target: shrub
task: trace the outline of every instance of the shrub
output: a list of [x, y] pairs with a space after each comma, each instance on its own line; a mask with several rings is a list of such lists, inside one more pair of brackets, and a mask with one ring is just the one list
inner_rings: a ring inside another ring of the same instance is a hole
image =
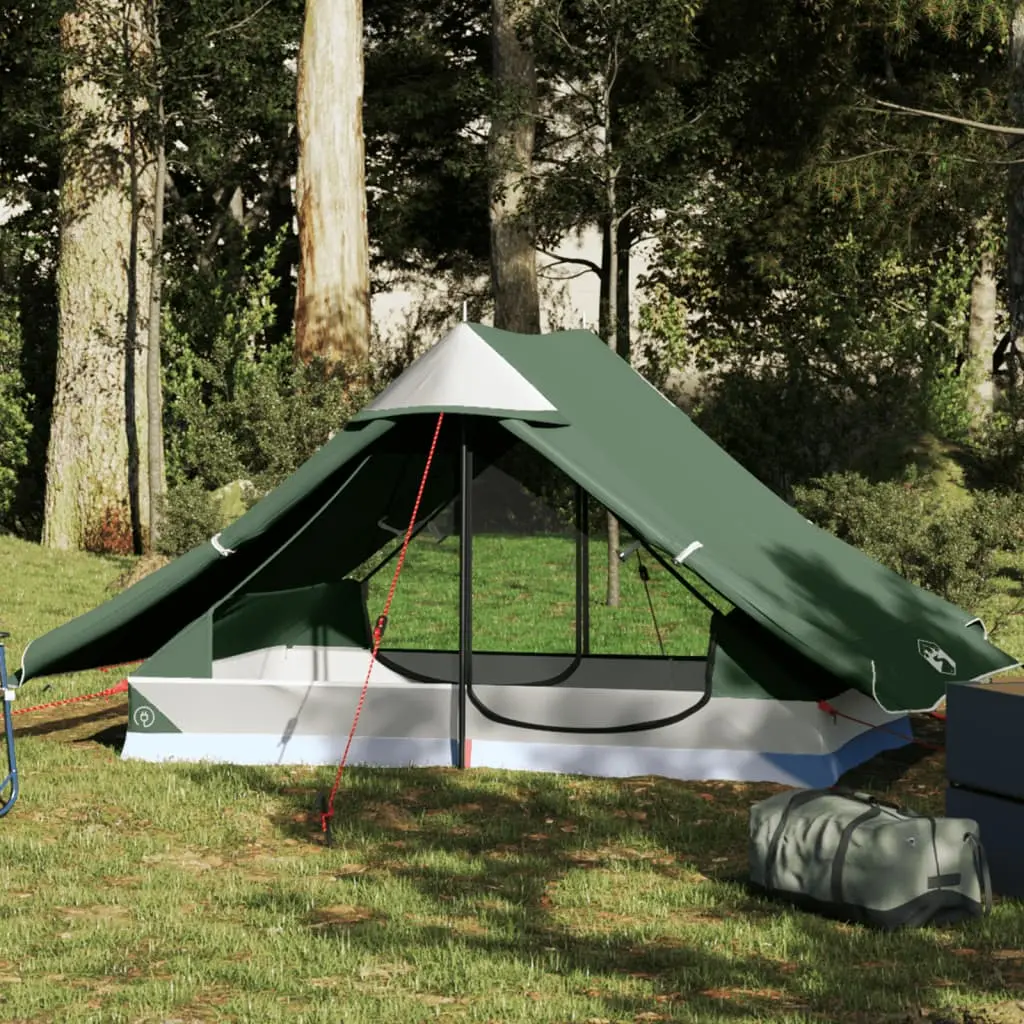
[[240, 286], [233, 287], [225, 274], [206, 283], [203, 302], [191, 302], [167, 324], [166, 427], [169, 483], [174, 486], [196, 479], [208, 492], [238, 479], [251, 480], [261, 493], [270, 490], [301, 465], [366, 402], [381, 382], [368, 365], [329, 366], [317, 360], [306, 366], [294, 363], [292, 334], [275, 337], [273, 293], [278, 281], [273, 272], [280, 245], [248, 261], [249, 272]]
[[985, 421], [975, 440], [975, 451], [979, 481], [985, 485], [999, 490], [1016, 491], [1024, 490], [1024, 397], [1019, 386], [1009, 388], [998, 395], [995, 410]]
[[30, 397], [26, 395], [19, 362], [23, 338], [19, 321], [10, 303], [0, 300], [0, 524], [11, 526], [16, 485], [28, 460], [28, 442], [30, 427], [27, 413]]
[[86, 551], [98, 554], [131, 555], [135, 552], [130, 510], [126, 502], [106, 506], [98, 517], [86, 524], [83, 534], [83, 546]]
[[198, 480], [191, 480], [169, 488], [163, 511], [163, 524], [157, 547], [159, 553], [170, 556], [178, 556], [206, 542], [222, 528], [221, 512], [215, 499]]
[[913, 481], [872, 483], [856, 473], [831, 474], [794, 489], [795, 506], [807, 518], [913, 582], [960, 606], [970, 607], [989, 594], [997, 554], [1002, 551], [1020, 551], [1024, 546], [1024, 498], [980, 491], [959, 502], [944, 501], [939, 494], [916, 485]]

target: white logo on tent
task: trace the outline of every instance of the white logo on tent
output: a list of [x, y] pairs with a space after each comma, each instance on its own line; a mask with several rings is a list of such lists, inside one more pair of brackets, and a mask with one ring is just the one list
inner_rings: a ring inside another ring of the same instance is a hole
[[133, 720], [136, 725], [144, 729], [151, 727], [155, 721], [155, 714], [152, 708], [142, 705], [136, 709], [133, 715]]
[[938, 645], [934, 642], [918, 639], [917, 643], [919, 654], [938, 672], [945, 675], [954, 675], [956, 671], [956, 664], [953, 658]]

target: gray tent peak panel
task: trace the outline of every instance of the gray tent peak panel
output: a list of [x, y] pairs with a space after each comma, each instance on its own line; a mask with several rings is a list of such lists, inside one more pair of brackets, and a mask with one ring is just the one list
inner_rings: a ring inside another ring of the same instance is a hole
[[566, 423], [550, 400], [481, 337], [474, 325], [462, 323], [425, 353], [356, 417], [360, 420], [420, 412], [462, 412], [488, 416], [523, 417], [545, 422]]

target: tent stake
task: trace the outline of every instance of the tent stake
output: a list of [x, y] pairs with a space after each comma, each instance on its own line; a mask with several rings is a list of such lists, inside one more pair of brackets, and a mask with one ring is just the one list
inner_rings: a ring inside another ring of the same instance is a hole
[[472, 511], [473, 453], [469, 443], [466, 416], [460, 420], [461, 443], [460, 474], [460, 588], [459, 668], [457, 762], [457, 767], [463, 770], [466, 766], [466, 729], [467, 691], [472, 682], [472, 586], [473, 582], [472, 563]]

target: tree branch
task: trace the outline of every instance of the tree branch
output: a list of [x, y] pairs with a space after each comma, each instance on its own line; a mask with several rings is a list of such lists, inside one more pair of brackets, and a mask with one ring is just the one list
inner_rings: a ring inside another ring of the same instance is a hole
[[[1024, 136], [1024, 128], [1004, 125], [996, 125], [946, 114], [909, 107], [881, 100], [876, 98], [872, 101], [877, 105], [901, 113], [909, 115], [929, 118], [997, 134], [1012, 136]], [[872, 112], [879, 112], [870, 107], [860, 108]]]
[[226, 34], [240, 29], [260, 15], [274, 0], [266, 0], [258, 8], [237, 22], [219, 29], [215, 29], [207, 34], [206, 39], [208, 40], [220, 35]]
[[902, 150], [898, 147], [892, 146], [887, 146], [874, 150], [827, 162], [826, 166], [837, 166], [875, 157], [894, 152], [909, 152], [906, 150]]
[[602, 272], [601, 267], [596, 263], [590, 260], [583, 258], [566, 257], [542, 248], [538, 247], [537, 251], [543, 255], [551, 258], [554, 262], [547, 265], [544, 269], [559, 265], [566, 264], [581, 266], [594, 273], [600, 276]]
[[573, 273], [561, 275], [550, 274], [544, 273], [549, 269], [558, 265], [557, 263], [553, 263], [541, 268], [538, 272], [540, 276], [547, 280], [555, 280], [561, 282], [566, 282], [578, 279], [584, 275], [593, 272], [591, 268], [585, 268]]

